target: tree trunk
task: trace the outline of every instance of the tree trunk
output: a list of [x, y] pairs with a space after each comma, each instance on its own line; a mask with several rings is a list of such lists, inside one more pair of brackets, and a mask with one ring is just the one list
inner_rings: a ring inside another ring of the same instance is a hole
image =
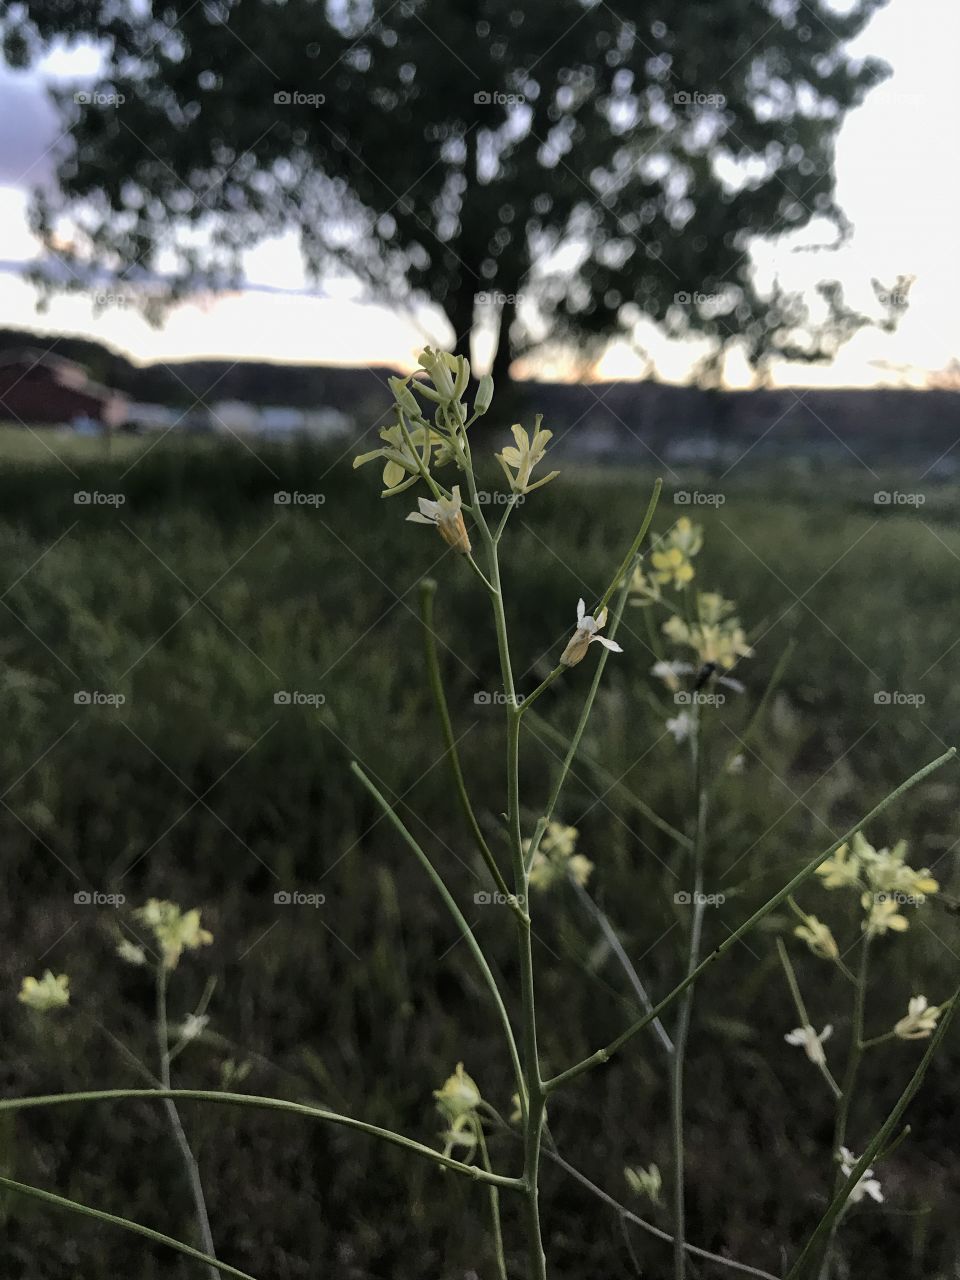
[[516, 309], [514, 301], [505, 301], [502, 306], [500, 314], [500, 323], [497, 347], [494, 356], [491, 371], [494, 381], [495, 388], [500, 388], [504, 393], [511, 384], [510, 367], [512, 356], [510, 338], [510, 328], [514, 318]]

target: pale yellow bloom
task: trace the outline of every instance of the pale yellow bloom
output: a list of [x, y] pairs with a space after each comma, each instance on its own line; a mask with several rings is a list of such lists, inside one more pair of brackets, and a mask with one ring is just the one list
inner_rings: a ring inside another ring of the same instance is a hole
[[835, 853], [816, 868], [816, 874], [821, 877], [825, 888], [832, 889], [859, 885], [860, 871], [860, 861], [848, 844], [842, 844]]
[[[399, 423], [382, 429], [379, 433], [384, 445], [379, 448], [357, 456], [353, 462], [354, 469], [381, 457], [385, 463], [382, 476], [386, 496], [400, 492], [416, 481], [420, 473], [418, 457], [409, 447]], [[426, 427], [417, 425], [408, 433], [411, 441], [421, 458], [426, 455], [428, 442], [439, 438]]]
[[435, 526], [446, 544], [462, 554], [469, 554], [472, 548], [462, 513], [462, 505], [459, 486], [453, 486], [451, 499], [442, 496], [435, 501], [423, 498], [418, 499], [419, 512], [410, 513], [407, 517], [408, 521]]
[[813, 915], [804, 917], [803, 922], [794, 929], [795, 936], [805, 941], [813, 954], [823, 959], [834, 960], [839, 957], [839, 948], [829, 927]]
[[139, 946], [124, 937], [117, 943], [116, 952], [119, 958], [132, 965], [140, 966], [146, 963], [146, 956], [144, 950]]
[[[577, 829], [551, 820], [544, 833], [530, 868], [529, 885], [539, 891], [546, 891], [569, 875], [582, 886], [586, 885], [594, 865], [587, 857], [576, 852]], [[529, 854], [531, 840], [523, 841], [523, 850], [525, 855]]]
[[701, 549], [703, 541], [702, 527], [694, 524], [688, 517], [681, 517], [669, 532], [657, 541], [649, 556], [655, 582], [661, 585], [671, 584], [679, 589], [685, 586], [695, 576], [691, 560]]
[[632, 606], [646, 607], [661, 600], [660, 584], [647, 576], [642, 566], [637, 565], [631, 577], [629, 587], [629, 601]]
[[893, 1030], [896, 1037], [906, 1040], [926, 1039], [935, 1031], [937, 1022], [943, 1010], [941, 1006], [930, 1006], [925, 996], [919, 995], [910, 998], [907, 1014], [896, 1023]]
[[530, 480], [533, 469], [545, 456], [546, 447], [553, 433], [540, 427], [542, 415], [537, 414], [532, 438], [520, 424], [515, 424], [511, 429], [516, 445], [506, 447], [496, 456], [502, 467], [512, 491], [517, 494], [526, 494], [546, 484], [558, 475], [560, 471], [554, 471], [532, 484]]
[[38, 1012], [47, 1012], [54, 1009], [65, 1007], [69, 1002], [69, 976], [64, 974], [54, 975], [51, 970], [46, 970], [41, 979], [30, 976], [23, 979], [18, 997], [19, 1002]]
[[863, 893], [861, 903], [868, 914], [861, 927], [867, 935], [872, 937], [885, 935], [888, 931], [903, 932], [909, 928], [909, 921], [899, 910], [899, 903], [891, 895]]
[[753, 655], [739, 620], [733, 613], [735, 605], [717, 593], [698, 592], [697, 597], [696, 621], [689, 623], [678, 615], [673, 615], [663, 626], [662, 630], [673, 642], [694, 648], [701, 664], [710, 664], [729, 671], [740, 658]]
[[139, 908], [135, 914], [153, 933], [161, 948], [165, 968], [172, 970], [176, 967], [184, 950], [195, 950], [213, 942], [213, 935], [201, 927], [199, 909], [193, 909], [183, 912], [177, 904], [164, 900], [150, 899], [143, 908]]
[[612, 652], [623, 653], [621, 646], [614, 641], [598, 634], [606, 624], [607, 610], [603, 609], [595, 616], [585, 614], [585, 601], [581, 598], [578, 602], [577, 613], [577, 626], [560, 658], [560, 665], [570, 668], [581, 661], [592, 643], [599, 643]]
[[658, 1167], [655, 1163], [651, 1163], [649, 1168], [637, 1167], [625, 1167], [624, 1176], [631, 1191], [640, 1196], [644, 1196], [654, 1203], [659, 1202], [662, 1185], [661, 1174]]
[[460, 1062], [451, 1076], [447, 1078], [442, 1088], [433, 1094], [442, 1113], [452, 1122], [463, 1116], [470, 1115], [475, 1111], [481, 1100], [481, 1094], [476, 1084], [465, 1071], [464, 1064]]

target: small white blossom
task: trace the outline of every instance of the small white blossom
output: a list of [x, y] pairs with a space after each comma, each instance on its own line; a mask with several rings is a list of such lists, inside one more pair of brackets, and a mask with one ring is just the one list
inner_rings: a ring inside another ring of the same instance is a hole
[[[869, 1196], [878, 1203], [882, 1203], [884, 1198], [880, 1182], [873, 1176], [873, 1168], [867, 1168], [849, 1196], [850, 1203], [859, 1203], [865, 1196]], [[842, 1172], [845, 1177], [849, 1177], [855, 1167], [858, 1158], [846, 1147], [840, 1147], [840, 1160]]]
[[578, 602], [577, 613], [577, 626], [560, 659], [560, 664], [567, 667], [575, 665], [583, 659], [590, 644], [597, 642], [613, 652], [623, 653], [621, 646], [614, 641], [597, 634], [605, 626], [607, 618], [607, 609], [602, 609], [595, 617], [585, 613], [585, 601], [581, 598]]
[[462, 513], [462, 504], [459, 486], [453, 486], [452, 495], [449, 499], [442, 496], [436, 501], [418, 497], [419, 512], [410, 513], [407, 517], [407, 521], [436, 526], [446, 544], [462, 554], [469, 554], [471, 546]]
[[119, 958], [132, 965], [141, 966], [146, 963], [146, 955], [143, 948], [132, 942], [127, 938], [123, 938], [117, 943], [116, 952]]
[[928, 1038], [936, 1028], [937, 1021], [942, 1013], [942, 1008], [937, 1006], [929, 1006], [926, 996], [918, 995], [911, 998], [908, 1005], [908, 1013], [895, 1024], [894, 1035], [902, 1039], [911, 1040]]
[[818, 1034], [813, 1027], [808, 1025], [804, 1027], [795, 1029], [783, 1037], [788, 1044], [803, 1047], [809, 1060], [816, 1065], [825, 1065], [826, 1059], [822, 1045], [832, 1034], [832, 1025], [828, 1024], [824, 1027], [823, 1031]]
[[694, 725], [693, 717], [686, 711], [682, 711], [676, 717], [668, 719], [665, 724], [665, 728], [673, 737], [676, 743], [680, 744], [689, 737]]
[[178, 1029], [179, 1038], [185, 1041], [192, 1041], [199, 1037], [205, 1029], [209, 1022], [209, 1016], [204, 1014], [198, 1015], [190, 1013]]

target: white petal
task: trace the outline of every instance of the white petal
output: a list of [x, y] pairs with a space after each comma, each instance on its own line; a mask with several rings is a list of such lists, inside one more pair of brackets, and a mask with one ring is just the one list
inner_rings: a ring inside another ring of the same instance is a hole
[[416, 512], [412, 512], [406, 516], [407, 521], [428, 525], [435, 525], [436, 521]]
[[577, 613], [578, 625], [582, 622], [585, 616], [585, 602], [583, 598], [578, 600]]
[[435, 521], [439, 512], [439, 504], [434, 501], [419, 497], [418, 502], [420, 513], [430, 521]]
[[607, 609], [603, 608], [595, 618], [596, 627], [601, 630], [605, 625], [607, 617]]
[[619, 644], [612, 640], [595, 634], [591, 639], [591, 643], [595, 642], [599, 643], [609, 650], [618, 653], [624, 652]]
[[823, 1043], [831, 1037], [833, 1029], [832, 1024], [827, 1024], [824, 1028], [819, 1037], [820, 1042]]

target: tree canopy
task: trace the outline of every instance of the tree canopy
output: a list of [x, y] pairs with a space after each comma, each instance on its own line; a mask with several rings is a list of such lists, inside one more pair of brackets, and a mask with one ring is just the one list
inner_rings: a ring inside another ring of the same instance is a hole
[[823, 218], [842, 235], [845, 223], [835, 197], [834, 146], [844, 116], [887, 71], [880, 62], [852, 59], [846, 47], [884, 0], [854, 0], [839, 11], [824, 0], [616, 0], [546, 0], [522, 6], [515, 0], [185, 0], [139, 4], [105, 0], [29, 0], [8, 10], [3, 26], [5, 54], [15, 65], [30, 63], [55, 39], [96, 39], [103, 50], [103, 75], [87, 92], [57, 94], [67, 138], [53, 188], [35, 197], [35, 223], [66, 268], [46, 280], [54, 288], [88, 280], [91, 267], [127, 282], [162, 277], [177, 292], [236, 282], [244, 249], [295, 226], [311, 276], [354, 272], [377, 298], [401, 305], [426, 299], [446, 313], [461, 351], [478, 320], [500, 332], [496, 372], [505, 374], [511, 356], [567, 341], [587, 351], [646, 317], [670, 335], [704, 334], [716, 353], [737, 342], [756, 366], [776, 355], [825, 359], [859, 322], [834, 282], [824, 288], [831, 322], [815, 327], [805, 300], [756, 281], [749, 246]]

